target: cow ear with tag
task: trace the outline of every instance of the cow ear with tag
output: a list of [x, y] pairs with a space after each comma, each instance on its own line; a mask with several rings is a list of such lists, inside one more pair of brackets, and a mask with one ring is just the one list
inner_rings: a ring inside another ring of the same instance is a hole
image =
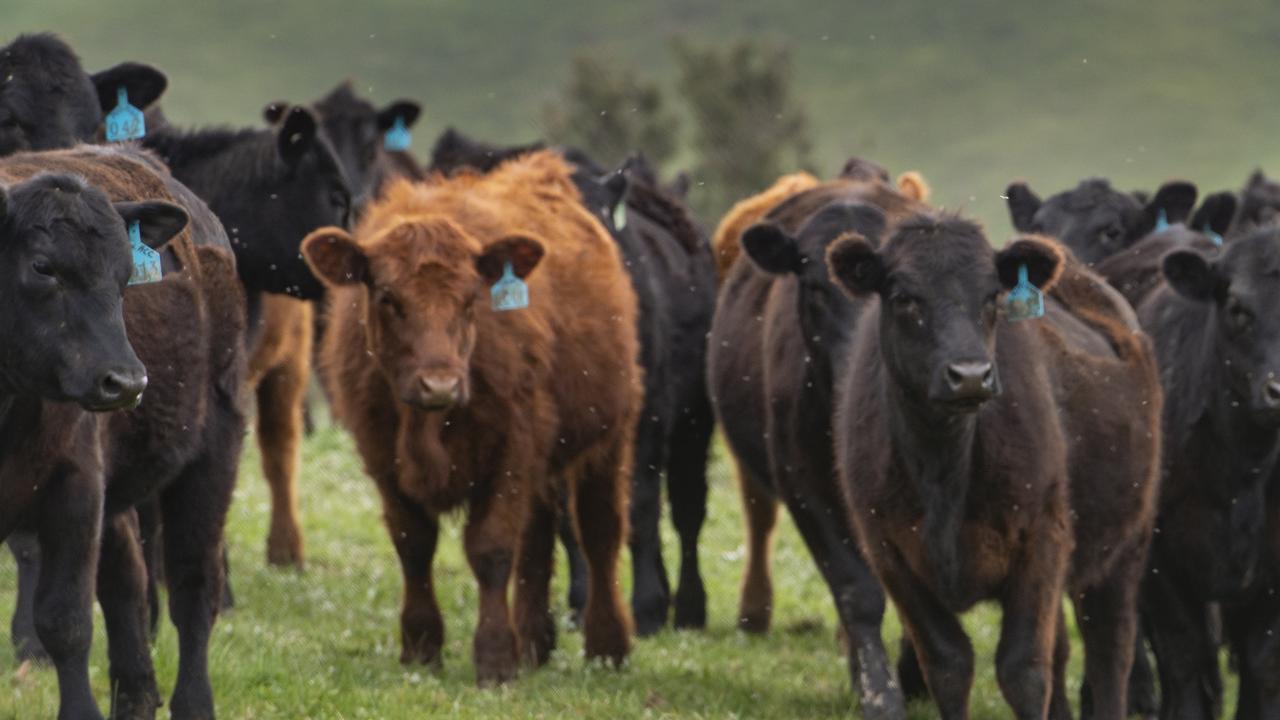
[[348, 232], [338, 227], [324, 227], [311, 232], [301, 243], [301, 252], [307, 264], [321, 281], [331, 286], [348, 286], [365, 282], [368, 278], [368, 259], [361, 248]]
[[1238, 200], [1234, 192], [1224, 191], [1207, 196], [1193, 215], [1190, 224], [1193, 229], [1203, 232], [1220, 245], [1229, 228], [1234, 217], [1238, 206]]
[[131, 62], [125, 62], [91, 76], [91, 81], [94, 85], [103, 115], [110, 113], [119, 104], [119, 91], [122, 87], [126, 92], [129, 102], [138, 109], [144, 110], [159, 100], [167, 88], [167, 77], [159, 70], [149, 65]]
[[1042, 292], [1050, 291], [1060, 275], [1063, 268], [1064, 259], [1062, 251], [1056, 243], [1043, 237], [1031, 236], [1023, 236], [1015, 239], [996, 253], [996, 268], [1001, 285], [1008, 290], [1018, 285], [1021, 273], [1020, 268], [1025, 265], [1027, 281]]
[[623, 171], [619, 171], [612, 174], [601, 184], [605, 192], [608, 214], [615, 231], [622, 231], [627, 226], [627, 209], [625, 200], [629, 183], [628, 179]]
[[187, 226], [189, 219], [187, 212], [180, 206], [162, 201], [147, 201], [143, 202], [114, 202], [113, 207], [125, 222], [126, 228], [135, 222], [139, 225], [139, 240], [146, 246], [153, 250], [161, 249]]
[[419, 117], [421, 110], [419, 103], [408, 100], [397, 100], [378, 112], [377, 119], [379, 129], [383, 134], [383, 145], [385, 150], [395, 152], [403, 152], [409, 150], [412, 140], [410, 129]]
[[1132, 237], [1140, 238], [1160, 228], [1162, 217], [1166, 225], [1186, 222], [1195, 206], [1198, 193], [1196, 186], [1189, 182], [1177, 180], [1168, 182], [1161, 186], [1143, 209], [1140, 221]]
[[489, 245], [476, 261], [477, 270], [490, 286], [491, 304], [494, 311], [510, 311], [528, 307], [530, 298], [529, 289], [524, 280], [533, 270], [543, 257], [546, 250], [540, 241], [521, 236], [511, 236]]

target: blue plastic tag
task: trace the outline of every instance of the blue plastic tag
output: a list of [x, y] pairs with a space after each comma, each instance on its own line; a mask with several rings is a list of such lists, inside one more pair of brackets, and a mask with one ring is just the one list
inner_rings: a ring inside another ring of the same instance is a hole
[[143, 112], [129, 103], [126, 89], [122, 86], [117, 91], [118, 105], [105, 117], [106, 131], [106, 139], [110, 142], [119, 142], [139, 139], [145, 137], [145, 120]]
[[529, 303], [528, 287], [522, 280], [514, 275], [512, 264], [509, 262], [505, 264], [503, 276], [491, 287], [492, 308], [497, 311], [506, 311], [526, 308]]
[[405, 125], [402, 117], [396, 117], [393, 127], [387, 130], [384, 136], [384, 149], [388, 151], [406, 151], [410, 148], [411, 142], [411, 133]]
[[1169, 228], [1169, 224], [1166, 212], [1162, 207], [1159, 212], [1154, 232], [1159, 232]]
[[146, 284], [160, 281], [163, 275], [160, 254], [142, 242], [139, 221], [132, 221], [127, 228], [132, 248], [133, 266], [133, 272], [129, 281], [129, 285]]
[[1019, 266], [1017, 284], [1008, 294], [1006, 301], [1006, 317], [1010, 322], [1038, 318], [1044, 315], [1044, 304], [1042, 292], [1028, 280], [1026, 264]]
[[1211, 240], [1215, 245], [1220, 246], [1223, 244], [1223, 237], [1207, 225], [1202, 230], [1203, 234]]
[[627, 213], [625, 201], [620, 201], [613, 211], [612, 219], [615, 230], [622, 231], [626, 226], [627, 222]]

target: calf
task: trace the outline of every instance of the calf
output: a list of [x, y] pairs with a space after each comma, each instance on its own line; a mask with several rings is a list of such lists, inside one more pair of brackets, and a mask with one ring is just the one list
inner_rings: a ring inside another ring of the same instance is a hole
[[39, 587], [32, 594], [35, 628], [57, 670], [60, 690], [59, 718], [101, 718], [89, 685], [88, 660], [92, 630], [93, 581], [96, 574], [104, 492], [103, 468], [114, 449], [104, 442], [106, 418], [95, 413], [137, 406], [147, 382], [146, 371], [126, 338], [122, 299], [133, 268], [127, 226], [138, 222], [141, 240], [157, 250], [187, 221], [182, 209], [162, 202], [118, 203], [113, 208], [105, 194], [73, 175], [41, 174], [25, 181], [0, 172], [0, 301], [7, 310], [0, 321], [0, 540], [19, 528], [36, 534], [47, 558]]
[[1162, 216], [1169, 223], [1180, 222], [1189, 216], [1196, 199], [1196, 188], [1188, 182], [1174, 181], [1164, 184], [1150, 200], [1143, 200], [1139, 195], [1116, 191], [1106, 179], [1093, 178], [1080, 181], [1076, 188], [1058, 193], [1043, 201], [1023, 182], [1015, 182], [1007, 187], [1005, 194], [1013, 226], [1018, 232], [1046, 234], [1055, 238], [1073, 252], [1082, 263], [1092, 265], [1132, 245], [1156, 228]]
[[[1222, 686], [1209, 618], [1210, 603], [1222, 602], [1241, 673], [1241, 717], [1271, 717], [1280, 711], [1280, 696], [1274, 689], [1275, 651], [1267, 651], [1264, 639], [1274, 623], [1273, 595], [1277, 572], [1268, 539], [1280, 525], [1269, 525], [1280, 455], [1280, 324], [1270, 310], [1280, 304], [1280, 229], [1255, 230], [1229, 242], [1220, 250], [1208, 237], [1176, 225], [1135, 245], [1132, 255], [1112, 257], [1098, 269], [1128, 292], [1143, 325], [1155, 342], [1166, 395], [1162, 425], [1165, 445], [1164, 483], [1143, 602], [1144, 623], [1157, 658], [1161, 690], [1161, 718], [1210, 718], [1220, 713]], [[1161, 271], [1154, 287], [1124, 282], [1142, 262]]]
[[[836, 414], [836, 452], [848, 504], [861, 546], [895, 604], [921, 661], [927, 685], [944, 718], [966, 717], [974, 653], [955, 614], [984, 599], [999, 600], [1004, 610], [996, 678], [1017, 718], [1069, 717], [1063, 675], [1068, 645], [1060, 609], [1064, 588], [1075, 598], [1095, 716], [1122, 719], [1135, 635], [1136, 597], [1154, 516], [1160, 436], [1151, 431], [1162, 401], [1153, 353], [1121, 297], [1049, 241], [1026, 236], [995, 252], [978, 226], [952, 215], [922, 214], [903, 221], [885, 244], [852, 235], [832, 244], [826, 259], [834, 280], [862, 302]], [[1020, 272], [1048, 296], [1045, 320], [1015, 324], [1001, 320], [1000, 297], [1018, 283]]]
[[[163, 252], [164, 280], [127, 289], [124, 298], [124, 319], [128, 338], [148, 372], [148, 391], [137, 409], [112, 415], [104, 431], [105, 510], [98, 575], [98, 596], [107, 625], [114, 717], [151, 717], [160, 703], [148, 647], [146, 581], [133, 508], [156, 501], [163, 520], [164, 559], [170, 586], [169, 611], [178, 630], [180, 656], [177, 683], [170, 705], [175, 717], [212, 718], [213, 698], [207, 670], [207, 649], [222, 586], [220, 557], [224, 521], [234, 485], [244, 421], [240, 392], [244, 363], [240, 341], [244, 326], [244, 308], [225, 234], [204, 205], [176, 181], [152, 155], [128, 146], [101, 148], [86, 146], [74, 150], [19, 154], [0, 161], [0, 172], [16, 180], [51, 171], [79, 175], [118, 202], [158, 198], [178, 203], [193, 221]], [[46, 570], [33, 568], [35, 595], [41, 594]], [[33, 578], [20, 579], [21, 585], [32, 586]]]
[[708, 374], [716, 413], [737, 464], [749, 531], [747, 572], [743, 587], [738, 623], [746, 631], [761, 632], [768, 628], [773, 603], [767, 555], [779, 497], [784, 501], [830, 589], [841, 625], [849, 639], [849, 670], [865, 716], [894, 718], [906, 715], [902, 694], [894, 681], [879, 633], [884, 609], [884, 595], [857, 548], [842, 508], [830, 442], [835, 373], [848, 346], [848, 321], [854, 307], [827, 278], [824, 255], [828, 245], [848, 232], [877, 237], [886, 223], [885, 214], [895, 219], [924, 206], [875, 178], [831, 181], [798, 193], [769, 212], [763, 221], [748, 228], [740, 241], [749, 261], [737, 262], [722, 285], [710, 339]]
[[[382, 495], [384, 516], [401, 561], [406, 586], [401, 617], [402, 663], [439, 664], [444, 632], [431, 572], [440, 513], [467, 506], [466, 552], [480, 589], [480, 618], [473, 643], [477, 680], [483, 684], [511, 679], [521, 658], [540, 665], [554, 646], [555, 624], [547, 608], [559, 478], [563, 479], [592, 573], [584, 623], [586, 656], [621, 660], [629, 650], [630, 620], [620, 602], [615, 563], [626, 532], [626, 480], [641, 395], [634, 298], [616, 247], [581, 204], [567, 164], [550, 152], [514, 160], [487, 176], [465, 175], [428, 184], [393, 183], [361, 220], [355, 239], [337, 227], [314, 232], [302, 245], [307, 261], [330, 286], [331, 323], [322, 352], [338, 418], [353, 434], [367, 470]], [[526, 283], [528, 307], [503, 311], [490, 306], [490, 285]], [[514, 628], [506, 599], [513, 568], [517, 577]]]

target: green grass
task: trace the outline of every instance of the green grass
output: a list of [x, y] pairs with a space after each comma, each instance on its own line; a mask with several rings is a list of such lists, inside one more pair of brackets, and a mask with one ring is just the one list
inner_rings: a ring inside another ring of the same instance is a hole
[[[837, 648], [835, 615], [828, 593], [788, 518], [780, 523], [775, 561], [776, 606], [772, 633], [750, 638], [734, 630], [738, 584], [745, 559], [736, 485], [723, 453], [718, 451], [711, 468], [711, 506], [700, 552], [710, 597], [710, 626], [705, 632], [666, 632], [638, 643], [627, 666], [620, 672], [584, 663], [580, 634], [562, 626], [560, 645], [548, 666], [498, 690], [477, 690], [470, 661], [470, 642], [476, 619], [474, 582], [461, 553], [460, 517], [445, 523], [435, 572], [447, 629], [444, 670], [440, 674], [399, 666], [398, 621], [400, 578], [394, 553], [381, 522], [377, 497], [347, 436], [329, 427], [306, 441], [302, 507], [310, 562], [305, 574], [267, 569], [262, 556], [269, 504], [255, 448], [246, 452], [228, 530], [238, 607], [218, 622], [209, 656], [220, 718], [422, 718], [447, 713], [454, 718], [549, 718], [572, 717], [659, 718], [849, 718], [854, 712], [845, 660]], [[44, 719], [56, 714], [56, 682], [51, 670], [18, 671], [5, 632], [0, 635], [0, 720]], [[971, 707], [975, 718], [1005, 718], [1009, 713], [995, 683], [993, 661], [1000, 619], [994, 607], [980, 607], [965, 618], [979, 658]], [[176, 635], [167, 619], [153, 652], [163, 696], [171, 693], [177, 668]], [[94, 687], [104, 707], [108, 696], [105, 640], [99, 616], [92, 665]], [[0, 553], [0, 620], [11, 616], [15, 579], [8, 552]], [[1078, 637], [1074, 644], [1068, 691], [1075, 697], [1082, 667]], [[561, 566], [554, 588], [555, 613], [564, 617], [564, 570]], [[891, 612], [883, 632], [894, 656], [900, 629]], [[667, 558], [674, 558], [676, 545], [671, 528], [663, 526]], [[913, 707], [913, 719], [937, 716], [930, 706]]]

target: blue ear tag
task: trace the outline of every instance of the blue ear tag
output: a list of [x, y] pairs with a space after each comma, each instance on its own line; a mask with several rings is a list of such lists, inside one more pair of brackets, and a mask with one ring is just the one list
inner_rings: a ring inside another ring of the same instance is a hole
[[529, 303], [528, 287], [522, 280], [514, 275], [511, 262], [507, 262], [504, 267], [503, 276], [491, 287], [492, 308], [497, 311], [506, 311], [526, 308]]
[[1006, 319], [1011, 322], [1042, 317], [1044, 313], [1044, 304], [1042, 292], [1028, 280], [1026, 264], [1024, 264], [1019, 266], [1017, 284], [1008, 294], [1006, 301]]
[[126, 88], [122, 86], [117, 89], [118, 105], [105, 117], [106, 131], [106, 139], [110, 142], [119, 142], [143, 138], [145, 134], [145, 120], [143, 112], [129, 103]]
[[1159, 212], [1157, 222], [1153, 232], [1159, 232], [1169, 228], [1169, 224], [1166, 212], [1162, 207]]
[[1206, 224], [1202, 231], [1215, 245], [1220, 246], [1223, 244], [1223, 239], [1221, 235], [1216, 232]]
[[388, 151], [406, 151], [410, 148], [411, 142], [411, 134], [405, 125], [403, 118], [396, 116], [393, 127], [387, 130], [384, 136], [384, 149]]
[[623, 230], [626, 226], [627, 222], [627, 213], [625, 201], [620, 201], [613, 211], [612, 217], [614, 228], [619, 231]]
[[128, 224], [128, 232], [132, 248], [133, 266], [133, 271], [129, 281], [129, 285], [145, 284], [161, 281], [163, 275], [160, 254], [142, 242], [139, 222], [135, 220]]

